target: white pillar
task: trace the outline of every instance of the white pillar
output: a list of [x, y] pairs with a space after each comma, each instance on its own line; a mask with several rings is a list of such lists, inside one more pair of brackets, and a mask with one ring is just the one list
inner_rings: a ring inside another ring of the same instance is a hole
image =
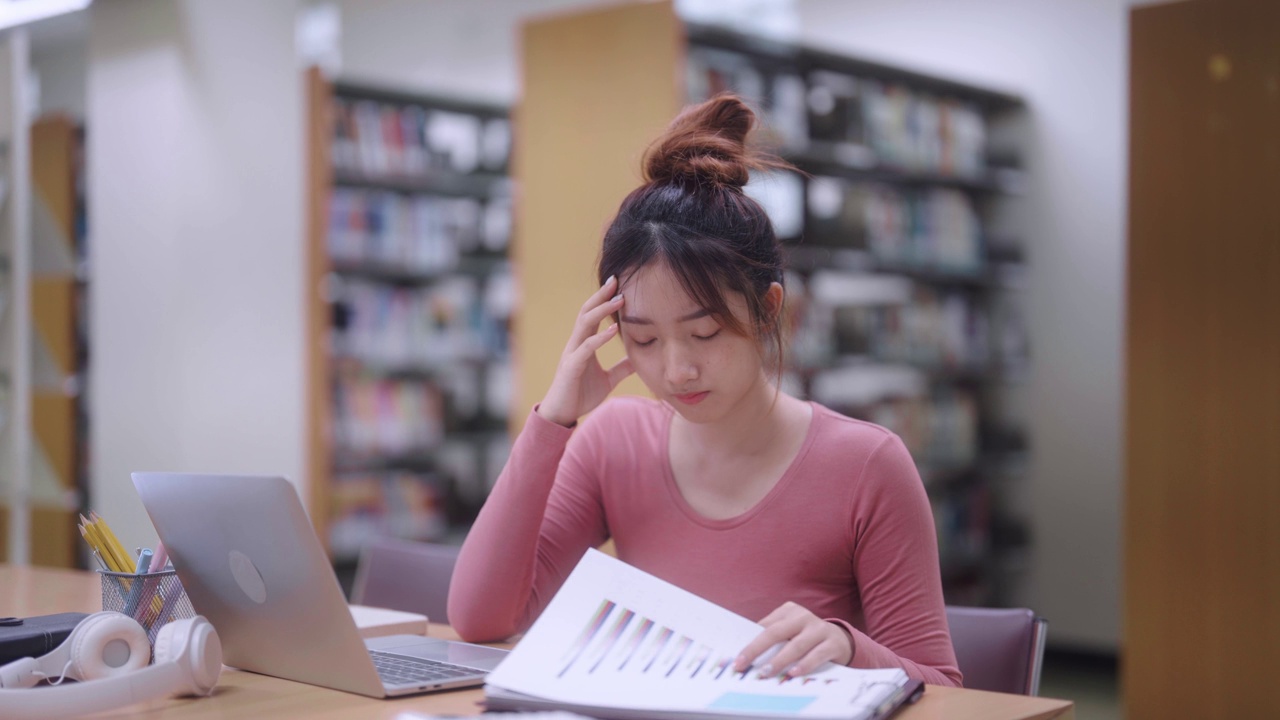
[[278, 474], [300, 483], [304, 461], [304, 150], [303, 83], [294, 48], [296, 0], [114, 0], [91, 5], [87, 113], [87, 202], [89, 209], [91, 506], [106, 517], [127, 548], [153, 543], [154, 534], [129, 479], [133, 470], [160, 470]]
[[12, 335], [9, 346], [13, 354], [10, 360], [10, 410], [7, 422], [10, 447], [10, 482], [8, 562], [17, 565], [30, 564], [31, 516], [32, 375], [31, 261], [32, 251], [31, 235], [30, 98], [28, 93], [29, 49], [27, 31], [19, 26], [8, 31], [10, 110], [8, 202], [6, 207], [11, 245], [9, 255], [10, 294], [8, 311]]

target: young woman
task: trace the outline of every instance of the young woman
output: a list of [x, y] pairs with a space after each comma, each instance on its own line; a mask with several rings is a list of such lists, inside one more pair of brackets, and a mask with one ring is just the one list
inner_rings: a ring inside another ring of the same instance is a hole
[[[908, 451], [894, 433], [780, 392], [775, 382], [784, 351], [780, 327], [784, 296], [780, 248], [764, 209], [742, 192], [750, 171], [771, 163], [748, 150], [745, 140], [755, 121], [752, 111], [735, 96], [723, 95], [685, 110], [650, 150], [644, 162], [645, 183], [626, 198], [605, 235], [598, 269], [601, 287], [583, 304], [549, 390], [530, 416], [458, 559], [449, 597], [449, 618], [462, 638], [474, 641], [502, 640], [529, 627], [587, 549], [613, 538], [620, 559], [764, 625], [765, 630], [736, 660], [743, 671], [771, 646], [784, 644], [760, 669], [763, 674], [804, 675], [827, 661], [864, 668], [901, 667], [912, 677], [947, 686], [961, 683], [945, 617], [934, 524], [927, 496]], [[634, 371], [656, 397], [604, 399], [619, 382]], [[607, 370], [597, 361], [596, 351], [620, 334], [627, 358]]]

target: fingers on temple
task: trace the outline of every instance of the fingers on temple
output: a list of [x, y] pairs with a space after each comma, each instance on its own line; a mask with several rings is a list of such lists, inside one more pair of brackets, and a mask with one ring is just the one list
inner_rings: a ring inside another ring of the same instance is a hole
[[592, 308], [597, 306], [616, 293], [617, 282], [616, 277], [611, 276], [584, 302], [581, 308], [580, 314], [585, 313]]
[[615, 387], [624, 379], [634, 372], [634, 368], [629, 358], [625, 357], [609, 369], [608, 375], [610, 387]]
[[579, 352], [586, 354], [594, 353], [610, 340], [613, 336], [617, 334], [618, 327], [615, 323], [586, 338], [580, 345]]
[[[617, 311], [622, 305], [622, 296], [615, 295], [608, 298], [602, 298], [599, 303], [584, 307], [575, 326], [573, 344], [580, 345], [596, 332], [601, 322], [611, 314]], [[591, 299], [595, 301], [595, 296]]]

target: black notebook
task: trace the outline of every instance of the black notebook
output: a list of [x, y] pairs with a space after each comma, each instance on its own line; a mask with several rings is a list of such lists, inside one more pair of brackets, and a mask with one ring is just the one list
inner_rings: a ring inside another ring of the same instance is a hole
[[57, 647], [69, 636], [71, 632], [87, 615], [83, 613], [60, 613], [26, 618], [0, 618], [0, 665], [27, 657], [38, 657], [51, 651]]

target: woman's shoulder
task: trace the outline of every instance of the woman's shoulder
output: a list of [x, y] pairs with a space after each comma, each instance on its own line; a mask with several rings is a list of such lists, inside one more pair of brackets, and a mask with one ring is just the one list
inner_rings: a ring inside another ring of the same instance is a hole
[[848, 447], [877, 446], [886, 441], [898, 437], [894, 432], [885, 427], [875, 423], [850, 417], [814, 401], [810, 401], [813, 411], [813, 421], [819, 424], [819, 429], [829, 438], [833, 436]]
[[815, 422], [821, 422], [822, 453], [833, 467], [860, 468], [859, 475], [863, 482], [895, 486], [902, 482], [918, 485], [920, 481], [913, 459], [903, 440], [890, 429], [872, 422], [852, 418], [814, 402]]

